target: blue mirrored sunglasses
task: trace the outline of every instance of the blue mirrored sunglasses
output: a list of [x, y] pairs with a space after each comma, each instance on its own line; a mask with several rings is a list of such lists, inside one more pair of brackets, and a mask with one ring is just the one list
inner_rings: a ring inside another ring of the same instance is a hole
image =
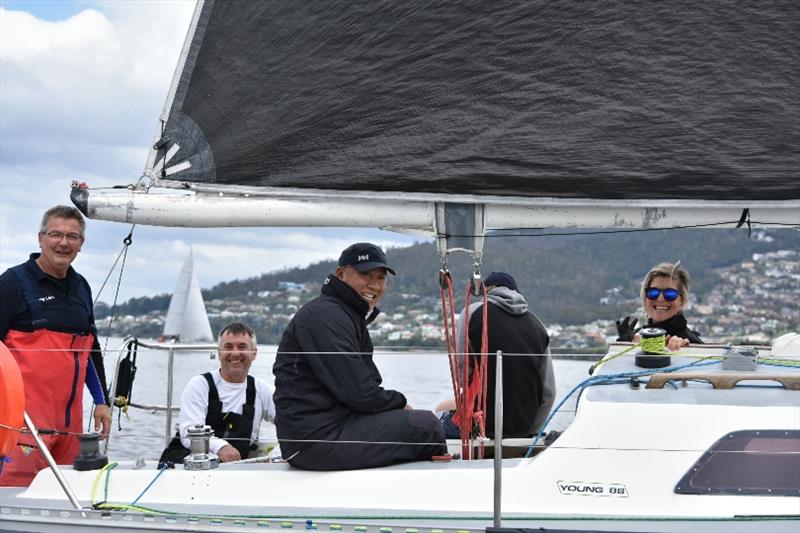
[[663, 289], [652, 287], [646, 288], [645, 294], [648, 299], [653, 300], [658, 299], [659, 295], [663, 294], [665, 300], [670, 302], [674, 301], [678, 298], [680, 294], [677, 289], [669, 288]]

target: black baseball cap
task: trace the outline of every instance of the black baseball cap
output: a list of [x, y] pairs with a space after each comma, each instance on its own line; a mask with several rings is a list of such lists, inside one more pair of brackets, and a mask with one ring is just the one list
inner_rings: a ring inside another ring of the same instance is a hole
[[384, 268], [390, 273], [394, 275], [396, 274], [394, 270], [388, 266], [386, 256], [382, 249], [376, 245], [369, 243], [355, 243], [344, 250], [341, 254], [338, 263], [339, 267], [351, 266], [360, 272], [364, 273], [377, 268]]
[[517, 285], [513, 277], [507, 273], [501, 272], [493, 272], [485, 278], [484, 283], [487, 287], [490, 286], [503, 286], [515, 291], [519, 291]]

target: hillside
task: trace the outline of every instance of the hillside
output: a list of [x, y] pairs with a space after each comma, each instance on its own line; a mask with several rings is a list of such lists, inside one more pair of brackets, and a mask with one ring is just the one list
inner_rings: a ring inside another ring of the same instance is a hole
[[[681, 261], [693, 277], [692, 292], [701, 297], [720, 283], [719, 276], [712, 270], [750, 259], [753, 254], [785, 249], [794, 250], [800, 249], [800, 233], [790, 229], [756, 230], [749, 239], [746, 229], [677, 229], [644, 232], [602, 233], [559, 231], [527, 231], [523, 233], [496, 235], [486, 239], [483, 273], [501, 269], [512, 274], [543, 320], [563, 324], [582, 324], [599, 318], [597, 304], [615, 286], [624, 293], [636, 291], [636, 284], [653, 264], [663, 261]], [[426, 307], [439, 298], [438, 257], [433, 243], [419, 243], [408, 247], [388, 250], [389, 262], [399, 275], [392, 278], [382, 308], [390, 312], [413, 294]], [[261, 301], [259, 293], [277, 290], [280, 280], [317, 285], [335, 268], [335, 261], [324, 261], [306, 267], [262, 274], [248, 279], [225, 282], [203, 291], [205, 300], [235, 300], [257, 304]], [[149, 298], [135, 298], [118, 306], [117, 315], [140, 315], [156, 311], [166, 311], [170, 296], [165, 294]], [[457, 300], [463, 301], [463, 287], [471, 273], [470, 258], [465, 254], [454, 254], [448, 262], [456, 283]], [[616, 308], [613, 301], [601, 311], [604, 316], [614, 317], [626, 312], [626, 308]], [[108, 314], [107, 306], [97, 308], [98, 319]]]

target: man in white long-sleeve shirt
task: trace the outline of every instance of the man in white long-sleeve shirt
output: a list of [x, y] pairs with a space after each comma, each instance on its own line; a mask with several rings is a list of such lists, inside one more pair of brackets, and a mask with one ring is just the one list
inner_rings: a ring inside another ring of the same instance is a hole
[[220, 369], [196, 376], [190, 380], [182, 394], [179, 422], [179, 432], [162, 454], [161, 463], [180, 463], [188, 455], [190, 443], [188, 429], [198, 424], [211, 426], [214, 433], [210, 442], [210, 451], [218, 455], [221, 463], [246, 459], [250, 452], [257, 450], [260, 420], [274, 420], [275, 409], [272, 397], [272, 387], [262, 379], [249, 375], [249, 370], [258, 353], [254, 331], [242, 323], [232, 323], [222, 329], [218, 338]]

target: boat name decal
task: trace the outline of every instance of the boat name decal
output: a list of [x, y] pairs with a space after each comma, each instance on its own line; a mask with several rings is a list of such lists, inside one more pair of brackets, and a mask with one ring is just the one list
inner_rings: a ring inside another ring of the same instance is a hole
[[611, 497], [628, 498], [629, 496], [626, 486], [620, 483], [596, 482], [568, 481], [557, 481], [557, 485], [559, 490], [562, 495], [571, 495], [592, 496]]

